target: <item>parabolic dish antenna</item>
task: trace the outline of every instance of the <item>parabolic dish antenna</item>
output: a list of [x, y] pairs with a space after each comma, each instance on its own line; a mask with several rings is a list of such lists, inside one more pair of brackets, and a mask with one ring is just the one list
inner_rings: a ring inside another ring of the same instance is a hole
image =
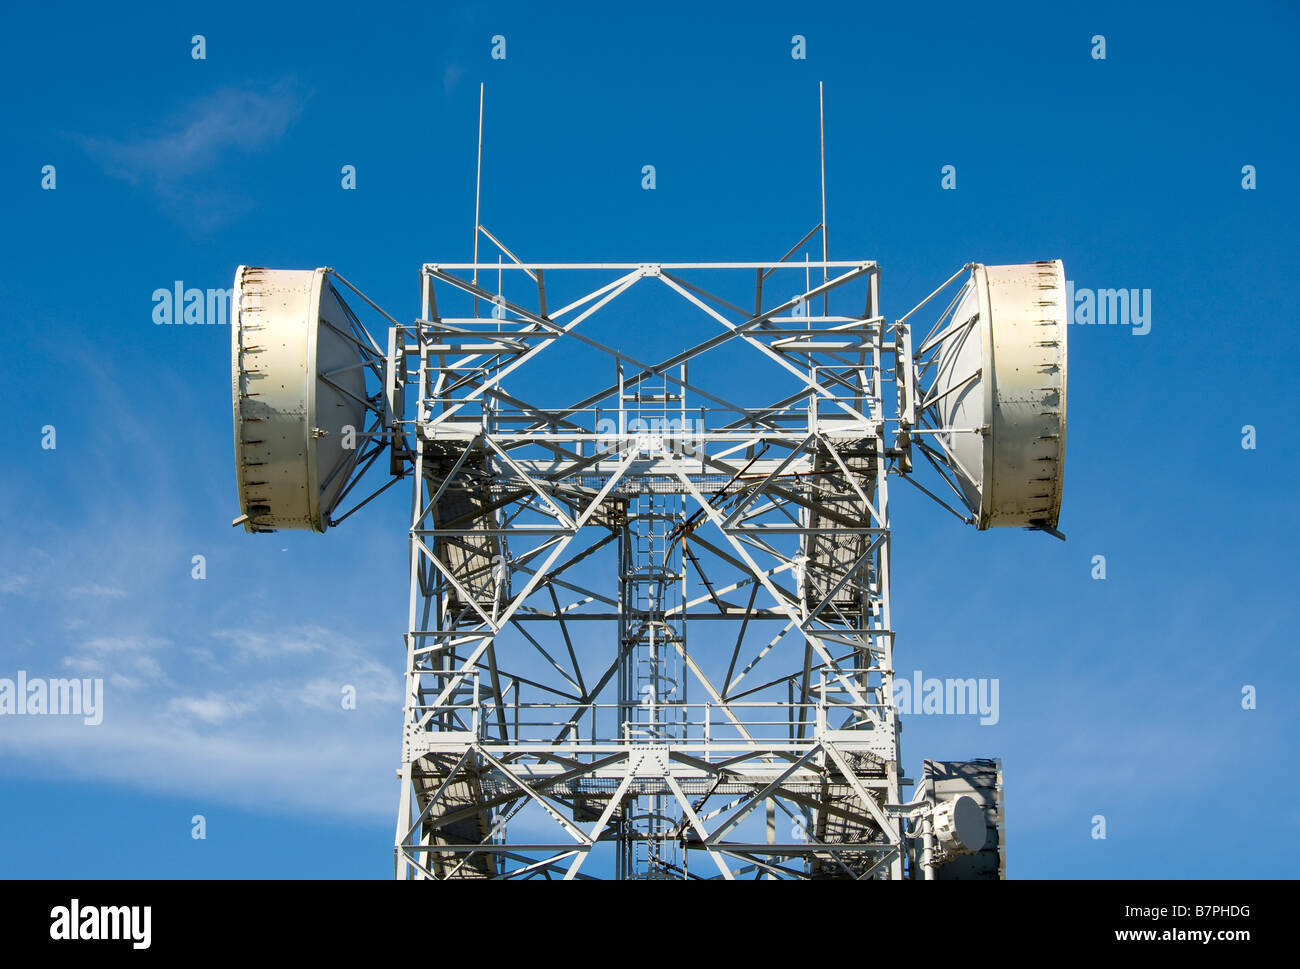
[[232, 333], [232, 387], [237, 483], [241, 515], [235, 521], [251, 533], [297, 528], [324, 532], [358, 458], [367, 406], [365, 380], [366, 358], [355, 335], [356, 318], [331, 283], [329, 270], [276, 270], [241, 265], [236, 272]]
[[1061, 260], [1017, 265], [968, 267], [967, 280], [916, 355], [921, 426], [938, 430], [933, 437], [943, 450], [939, 461], [949, 471], [978, 528], [1026, 527], [1056, 530], [1062, 497], [1066, 424], [1067, 312], [1065, 278]]
[[983, 848], [987, 840], [988, 830], [984, 810], [973, 796], [961, 794], [938, 805], [934, 814], [935, 835], [941, 847], [955, 854], [974, 852]]

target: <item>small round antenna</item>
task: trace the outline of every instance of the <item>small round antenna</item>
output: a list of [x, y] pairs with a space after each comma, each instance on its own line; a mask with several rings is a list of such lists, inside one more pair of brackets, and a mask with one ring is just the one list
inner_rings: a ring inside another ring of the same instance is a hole
[[986, 843], [988, 832], [984, 811], [975, 798], [967, 794], [961, 794], [938, 805], [934, 813], [935, 836], [941, 848], [952, 854], [964, 854], [981, 850]]

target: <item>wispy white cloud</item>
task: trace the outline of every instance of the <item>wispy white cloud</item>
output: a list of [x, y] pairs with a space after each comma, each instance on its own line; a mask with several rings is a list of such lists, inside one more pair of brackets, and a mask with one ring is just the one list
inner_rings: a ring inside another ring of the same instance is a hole
[[112, 691], [106, 691], [104, 723], [86, 727], [78, 717], [12, 717], [0, 732], [0, 754], [13, 765], [29, 763], [34, 776], [48, 776], [56, 766], [59, 775], [128, 784], [134, 788], [190, 797], [200, 810], [204, 801], [237, 805], [259, 811], [311, 811], [317, 816], [391, 818], [395, 809], [396, 783], [393, 778], [396, 749], [391, 729], [375, 729], [354, 712], [338, 711], [330, 721], [268, 727], [265, 723], [230, 718], [214, 723], [192, 715], [187, 722], [165, 714], [150, 716], [114, 705]]
[[194, 101], [148, 133], [126, 138], [82, 136], [81, 145], [109, 175], [152, 190], [167, 207], [184, 210], [186, 215], [209, 224], [227, 219], [231, 213], [246, 208], [246, 203], [230, 191], [223, 191], [203, 177], [231, 160], [256, 153], [283, 136], [302, 111], [308, 97], [296, 80], [288, 77], [264, 90], [247, 87], [226, 87]]
[[[180, 649], [161, 637], [101, 636], [82, 642], [61, 664], [66, 674], [104, 677], [103, 723], [93, 727], [58, 717], [7, 718], [0, 733], [0, 758], [16, 763], [29, 761], [44, 771], [53, 763], [69, 773], [173, 793], [192, 793], [260, 809], [311, 809], [336, 816], [377, 815], [392, 811], [390, 789], [371, 790], [357, 783], [358, 776], [370, 774], [372, 783], [390, 778], [395, 756], [393, 717], [401, 699], [401, 679], [396, 669], [373, 658], [367, 645], [333, 633], [259, 632], [237, 629], [213, 631], [211, 643], [256, 643], [259, 648], [228, 668], [212, 666], [208, 648]], [[274, 655], [269, 644], [311, 642], [310, 675], [304, 675], [303, 653]]]
[[465, 73], [464, 68], [457, 64], [448, 64], [444, 70], [443, 79], [444, 93], [450, 95], [459, 80]]
[[122, 598], [126, 597], [126, 591], [119, 587], [104, 586], [98, 583], [89, 584], [70, 588], [67, 593], [72, 597], [83, 598]]
[[282, 135], [301, 112], [304, 99], [293, 80], [283, 80], [264, 92], [250, 89], [226, 88], [204, 97], [189, 105], [156, 133], [131, 140], [118, 140], [90, 137], [83, 140], [84, 147], [114, 175], [136, 181], [147, 179], [165, 185], [205, 171], [222, 161], [231, 152], [252, 152]]
[[29, 576], [21, 574], [8, 574], [0, 579], [0, 593], [14, 595], [23, 593], [30, 586], [30, 580]]
[[316, 628], [289, 631], [283, 635], [275, 635], [241, 628], [213, 631], [213, 637], [233, 647], [235, 657], [242, 661], [266, 661], [289, 656], [301, 656], [321, 651], [329, 634], [324, 629]]
[[211, 692], [203, 696], [177, 697], [167, 702], [166, 713], [184, 721], [200, 721], [207, 724], [217, 725], [231, 719], [240, 717], [254, 709], [254, 704], [231, 697]]
[[[103, 722], [93, 727], [76, 718], [42, 716], [0, 718], [0, 770], [40, 777], [56, 773], [265, 810], [310, 810], [321, 815], [391, 817], [395, 805], [402, 652], [397, 636], [373, 635], [356, 620], [353, 601], [329, 595], [313, 600], [322, 580], [312, 561], [275, 551], [270, 559], [229, 529], [227, 480], [177, 461], [156, 424], [129, 395], [130, 380], [102, 359], [78, 361], [88, 396], [102, 426], [112, 429], [78, 454], [82, 472], [96, 483], [98, 500], [80, 515], [16, 521], [0, 550], [0, 580], [14, 591], [0, 597], [0, 675], [103, 677]], [[0, 481], [0, 500], [15, 507], [40, 479], [24, 469]], [[201, 582], [191, 577], [191, 557], [197, 549], [208, 555], [208, 577]], [[283, 583], [266, 592], [265, 569], [275, 569]]]
[[139, 691], [151, 686], [167, 684], [169, 679], [155, 653], [169, 645], [168, 640], [156, 637], [104, 636], [93, 638], [77, 643], [72, 652], [61, 660], [62, 669], [80, 676], [101, 676], [118, 689], [130, 692]]

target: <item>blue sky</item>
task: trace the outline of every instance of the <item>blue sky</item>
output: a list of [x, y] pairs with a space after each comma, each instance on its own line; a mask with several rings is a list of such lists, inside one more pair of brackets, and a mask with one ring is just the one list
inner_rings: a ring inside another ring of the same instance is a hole
[[[1150, 289], [1152, 328], [1071, 327], [1064, 544], [1023, 531], [977, 533], [895, 485], [894, 603], [899, 670], [1000, 678], [1001, 720], [991, 727], [965, 717], [906, 717], [903, 740], [909, 774], [927, 757], [1002, 756], [1007, 783], [1008, 873], [1014, 877], [1278, 877], [1295, 870], [1300, 789], [1291, 770], [1296, 680], [1295, 404], [1297, 200], [1295, 114], [1300, 11], [1288, 4], [928, 6], [887, 14], [866, 5], [494, 5], [490, 8], [289, 6], [228, 4], [121, 11], [90, 5], [8, 11], [0, 42], [4, 78], [0, 300], [11, 442], [0, 478], [0, 676], [102, 675], [109, 690], [104, 723], [91, 729], [63, 718], [0, 718], [0, 876], [386, 877], [391, 873], [406, 577], [403, 495], [394, 494], [326, 536], [283, 533], [258, 541], [234, 529], [228, 326], [154, 326], [154, 289], [229, 287], [237, 264], [336, 268], [401, 319], [417, 315], [419, 264], [470, 258], [478, 82], [488, 85], [482, 223], [533, 261], [774, 259], [818, 221], [816, 82], [825, 81], [831, 258], [878, 260], [886, 314], [897, 318], [963, 263], [1061, 258], [1077, 287]], [[358, 710], [339, 710], [337, 683], [357, 685]], [[807, 37], [807, 60], [790, 58], [792, 35]], [[340, 168], [356, 166], [357, 190], [342, 191]], [[507, 59], [490, 59], [492, 35], [506, 36]], [[941, 190], [941, 166], [956, 166], [957, 189]], [[1242, 710], [1243, 685], [1258, 687], [1258, 708]], [[191, 579], [192, 555], [206, 556], [207, 579]], [[207, 840], [190, 838], [194, 814], [207, 818]], [[641, 190], [644, 164], [656, 166], [657, 189]], [[1259, 187], [1243, 190], [1242, 166], [1255, 165]], [[206, 60], [191, 58], [192, 35], [206, 37]], [[1093, 555], [1106, 556], [1106, 580], [1091, 578]], [[1092, 838], [1094, 814], [1106, 815], [1107, 839]], [[1091, 57], [1093, 35], [1106, 36], [1106, 60]], [[44, 165], [56, 166], [56, 189], [41, 190]], [[43, 426], [57, 428], [57, 449], [41, 448]], [[1240, 446], [1245, 424], [1257, 428], [1257, 448]]]

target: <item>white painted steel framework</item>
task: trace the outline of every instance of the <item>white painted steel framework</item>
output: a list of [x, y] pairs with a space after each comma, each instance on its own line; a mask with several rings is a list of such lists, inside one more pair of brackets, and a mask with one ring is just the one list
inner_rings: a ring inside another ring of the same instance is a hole
[[[879, 312], [879, 270], [873, 262], [634, 264], [424, 265], [421, 319], [391, 329], [388, 398], [395, 470], [413, 470], [405, 707], [395, 871], [398, 878], [915, 878], [930, 865], [925, 802], [906, 804], [894, 707], [888, 476], [910, 468], [908, 382], [895, 379], [899, 357], [909, 361], [904, 326], [886, 324]], [[664, 287], [714, 333], [664, 360], [643, 361], [589, 336], [592, 320], [635, 287]], [[506, 392], [512, 374], [568, 342], [608, 359], [609, 385], [562, 408], [537, 406]], [[744, 362], [761, 355], [794, 390], [754, 407], [691, 381], [696, 361], [720, 353]], [[496, 274], [526, 274], [529, 300], [514, 302], [473, 282]], [[576, 282], [582, 295], [552, 310], [551, 293]], [[716, 292], [739, 283], [748, 306]]]

